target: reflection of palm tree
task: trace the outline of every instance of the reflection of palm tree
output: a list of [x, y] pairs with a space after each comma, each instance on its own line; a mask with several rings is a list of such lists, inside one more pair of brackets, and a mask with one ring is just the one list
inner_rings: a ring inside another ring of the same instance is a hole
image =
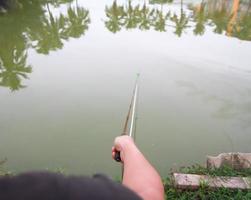
[[63, 34], [65, 35], [65, 39], [69, 38], [70, 37], [79, 38], [82, 34], [86, 33], [85, 32], [88, 28], [88, 24], [90, 23], [89, 12], [89, 11], [76, 5], [76, 9], [69, 7], [67, 12], [68, 14], [68, 18], [66, 21], [66, 25], [65, 30]]
[[146, 4], [145, 2], [141, 10], [140, 15], [140, 20], [141, 18], [140, 22], [139, 27], [141, 30], [149, 30], [151, 25], [151, 21], [153, 21], [154, 13], [154, 9], [150, 10], [146, 5]]
[[105, 25], [109, 31], [115, 33], [121, 30], [121, 28], [123, 25], [123, 18], [125, 14], [124, 7], [122, 6], [118, 6], [116, 0], [115, 0], [110, 8], [108, 7], [105, 8], [106, 16], [107, 16], [109, 20], [107, 21], [105, 21]]
[[162, 10], [155, 9], [151, 9], [144, 3], [142, 7], [139, 5], [133, 6], [131, 0], [128, 1], [128, 5], [126, 6], [118, 6], [116, 0], [115, 0], [112, 5], [111, 7], [106, 7], [106, 15], [108, 19], [105, 23], [107, 29], [114, 33], [121, 30], [122, 26], [123, 27], [127, 29], [134, 29], [138, 28], [142, 30], [148, 30], [152, 27], [154, 27], [156, 31], [165, 31], [166, 23], [167, 17], [168, 19], [169, 14], [164, 14]]
[[137, 27], [137, 26], [140, 22], [140, 12], [141, 14], [139, 7], [139, 5], [138, 5], [135, 7], [132, 6], [131, 0], [129, 0], [128, 3], [128, 7], [125, 12], [126, 12], [125, 19], [125, 27], [128, 29], [132, 29]]
[[170, 14], [171, 13], [167, 13], [165, 16], [162, 11], [161, 9], [161, 11], [157, 10], [156, 11], [154, 26], [156, 31], [160, 31], [161, 32], [166, 31], [166, 21], [168, 18]]
[[207, 21], [206, 15], [205, 12], [205, 3], [204, 5], [203, 1], [197, 9], [194, 16], [194, 19], [196, 23], [195, 27], [193, 31], [195, 35], [203, 35], [205, 31], [205, 24]]
[[62, 33], [63, 33], [66, 21], [65, 17], [64, 17], [61, 13], [59, 17], [54, 17], [51, 11], [50, 12], [49, 4], [47, 4], [47, 10], [50, 18], [44, 17], [43, 16], [42, 23], [41, 31], [38, 36], [34, 36], [38, 38], [32, 38], [32, 40], [37, 40], [37, 43], [35, 47], [38, 53], [47, 54], [52, 50], [62, 49], [63, 45], [62, 38]]
[[38, 42], [34, 47], [38, 53], [47, 54], [53, 50], [61, 49], [63, 46], [63, 40], [67, 40], [71, 37], [78, 38], [88, 29], [88, 25], [90, 22], [89, 11], [83, 8], [78, 7], [77, 5], [76, 9], [69, 7], [67, 11], [67, 16], [60, 13], [58, 17], [55, 17], [50, 10], [49, 4], [47, 4], [48, 17], [44, 16], [41, 21], [42, 25], [39, 32], [35, 32], [35, 34], [31, 31], [31, 40]]
[[233, 31], [232, 36], [233, 36], [237, 37], [242, 40], [247, 40], [251, 41], [251, 14], [247, 14], [241, 18], [233, 28]]
[[210, 23], [208, 23], [209, 25], [214, 26], [215, 26], [214, 32], [216, 33], [220, 33], [221, 34], [227, 28], [227, 24], [229, 20], [229, 13], [227, 12], [226, 5], [226, 1], [220, 1], [214, 0], [206, 1], [206, 2], [203, 0], [199, 6], [196, 6], [192, 8], [194, 13], [193, 14], [194, 20], [196, 23], [195, 29], [194, 30], [194, 34], [197, 35], [201, 35], [203, 34], [205, 30], [205, 25], [204, 25], [210, 18]]
[[[7, 13], [0, 18], [0, 27], [4, 27], [0, 32], [0, 46], [5, 48], [0, 48], [0, 86], [8, 87], [13, 91], [25, 87], [22, 83], [23, 79], [28, 78], [28, 75], [32, 70], [31, 66], [26, 63], [28, 54], [27, 55], [27, 50], [29, 46], [29, 41], [27, 38], [27, 30], [36, 28], [40, 21], [40, 17], [43, 13], [41, 8], [41, 4], [36, 1], [32, 4], [29, 2], [26, 1], [22, 2], [22, 9], [13, 12]], [[29, 16], [33, 16], [32, 18]]]
[[228, 13], [227, 12], [225, 8], [223, 8], [223, 9], [219, 11], [217, 10], [209, 15], [208, 17], [212, 20], [211, 25], [215, 25], [215, 27], [214, 32], [217, 33], [221, 34], [224, 30], [226, 30], [229, 19]]
[[236, 37], [242, 40], [251, 40], [250, 30], [251, 16], [250, 18], [251, 0], [247, 2], [236, 0], [231, 0], [227, 1], [223, 0], [206, 0], [208, 1], [203, 0], [200, 6], [194, 7], [192, 8], [194, 13], [193, 14], [194, 19], [196, 23], [196, 26], [194, 30], [194, 34], [203, 34], [205, 29], [204, 24], [206, 23], [214, 27], [214, 32], [221, 34], [226, 32], [226, 35]]
[[[87, 24], [90, 23], [89, 15], [88, 11], [77, 6], [75, 10], [70, 6], [66, 15], [60, 14], [56, 17], [50, 9], [51, 6], [58, 6], [63, 3], [73, 2], [70, 0], [48, 0], [44, 1], [28, 0], [20, 3], [23, 7], [14, 11], [16, 12], [8, 12], [0, 18], [0, 27], [6, 27], [0, 31], [0, 46], [5, 48], [0, 48], [0, 86], [8, 87], [12, 90], [17, 90], [26, 86], [22, 85], [22, 80], [28, 78], [28, 75], [32, 70], [31, 66], [26, 64], [28, 48], [31, 47], [37, 50], [38, 53], [48, 54], [50, 51], [59, 49], [63, 47], [63, 40], [66, 40], [71, 37], [80, 37], [88, 28]], [[46, 5], [47, 7], [47, 13], [46, 10]]]
[[170, 18], [172, 22], [173, 21], [175, 23], [176, 29], [174, 33], [180, 37], [182, 34], [185, 28], [190, 27], [187, 25], [189, 21], [189, 16], [186, 16], [186, 15], [183, 10], [183, 0], [181, 0], [181, 5], [180, 16], [176, 15], [176, 13]]
[[27, 73], [31, 73], [32, 69], [31, 66], [24, 66], [26, 65], [27, 53], [25, 52], [18, 52], [18, 50], [16, 48], [11, 54], [10, 59], [13, 55], [13, 58], [4, 62], [1, 64], [0, 65], [0, 86], [9, 87], [12, 91], [17, 90], [26, 86], [21, 84], [22, 78], [28, 78], [27, 75]]

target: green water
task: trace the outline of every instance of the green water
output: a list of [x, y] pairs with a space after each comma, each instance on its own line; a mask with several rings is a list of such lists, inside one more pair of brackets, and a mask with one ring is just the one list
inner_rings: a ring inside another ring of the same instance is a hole
[[31, 0], [23, 1], [14, 0], [1, 9], [0, 22], [0, 160], [7, 158], [6, 168], [16, 172], [31, 170], [64, 168], [67, 173], [84, 174], [105, 173], [111, 176], [119, 176], [121, 167], [111, 159], [111, 148], [114, 137], [121, 133], [131, 96], [136, 73], [141, 72], [136, 142], [141, 150], [163, 176], [167, 175], [169, 168], [194, 163], [204, 163], [206, 155], [215, 155], [219, 153], [232, 151], [251, 152], [251, 1], [222, 0], [170, 1], [144, 0], [121, 1], [67, 0], [61, 1]]

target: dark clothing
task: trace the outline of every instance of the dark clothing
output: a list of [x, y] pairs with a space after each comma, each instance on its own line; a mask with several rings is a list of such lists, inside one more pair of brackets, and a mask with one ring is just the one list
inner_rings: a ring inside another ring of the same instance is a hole
[[95, 175], [93, 178], [76, 176], [64, 176], [60, 174], [49, 173], [45, 172], [31, 172], [15, 176], [8, 176], [0, 178], [0, 200], [102, 200], [138, 200], [142, 199], [139, 197], [132, 191], [118, 183], [117, 183], [102, 175]]

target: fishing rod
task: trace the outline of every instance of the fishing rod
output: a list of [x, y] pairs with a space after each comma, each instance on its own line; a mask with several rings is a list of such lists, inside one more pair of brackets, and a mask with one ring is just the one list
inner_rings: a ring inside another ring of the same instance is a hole
[[[123, 131], [121, 135], [127, 135], [133, 138], [133, 130], [134, 124], [136, 120], [135, 115], [136, 117], [136, 107], [138, 95], [138, 82], [140, 74], [137, 74], [135, 85], [132, 98], [130, 104], [128, 112], [125, 123]], [[117, 162], [121, 162], [120, 152], [118, 151], [115, 152], [115, 156], [114, 158]], [[131, 117], [129, 132], [128, 131], [128, 125], [130, 118]]]

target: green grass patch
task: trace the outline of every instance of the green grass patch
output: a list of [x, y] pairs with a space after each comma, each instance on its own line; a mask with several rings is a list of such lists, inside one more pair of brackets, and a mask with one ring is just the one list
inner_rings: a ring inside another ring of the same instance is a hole
[[183, 167], [179, 169], [179, 172], [182, 173], [196, 174], [214, 176], [234, 176], [247, 177], [251, 177], [251, 169], [247, 169], [235, 170], [232, 168], [228, 166], [225, 166], [218, 169], [207, 169], [207, 168], [200, 165], [193, 165], [189, 167]]
[[6, 164], [7, 159], [3, 159], [5, 160], [0, 160], [0, 176], [8, 175], [9, 173], [4, 167], [5, 162]]
[[[251, 190], [235, 190], [223, 188], [215, 189], [209, 189], [207, 183], [202, 183], [199, 189], [194, 191], [188, 190], [183, 190], [175, 189], [172, 184], [171, 177], [172, 172], [169, 177], [163, 180], [165, 189], [165, 193], [166, 199], [171, 200], [216, 200], [220, 199], [229, 200], [251, 200]], [[230, 176], [251, 177], [251, 169], [239, 170], [235, 170], [230, 167], [225, 166], [221, 168], [217, 169], [208, 169], [202, 166], [198, 165], [194, 165], [189, 167], [183, 167], [175, 172], [183, 173], [194, 174], [214, 176]]]

